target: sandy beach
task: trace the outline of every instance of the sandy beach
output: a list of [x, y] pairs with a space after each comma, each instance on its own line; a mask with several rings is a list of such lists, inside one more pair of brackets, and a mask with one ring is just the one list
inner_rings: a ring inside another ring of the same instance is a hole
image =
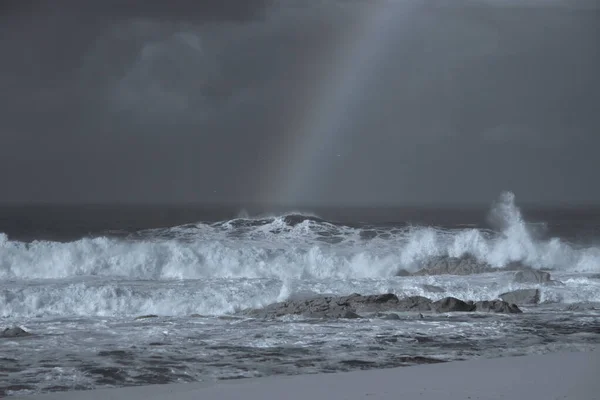
[[484, 400], [503, 399], [547, 400], [554, 399], [585, 400], [600, 399], [600, 380], [597, 375], [600, 370], [600, 351], [590, 352], [567, 352], [548, 354], [452, 362], [441, 364], [379, 370], [358, 371], [346, 373], [306, 375], [249, 379], [213, 383], [158, 385], [77, 392], [60, 392], [28, 397], [13, 397], [13, 399], [34, 399], [38, 400], [69, 399], [128, 399], [135, 400], [168, 399], [175, 400], [200, 399], [206, 400], [247, 399], [287, 399], [291, 400], [318, 399], [336, 400], [371, 399], [412, 399], [433, 400], [438, 399], [453, 400], [476, 399]]

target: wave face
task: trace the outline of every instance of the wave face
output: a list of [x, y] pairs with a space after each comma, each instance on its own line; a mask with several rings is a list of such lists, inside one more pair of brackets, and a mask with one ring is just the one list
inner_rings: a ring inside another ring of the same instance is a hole
[[393, 276], [399, 268], [415, 271], [434, 256], [458, 257], [469, 254], [496, 267], [501, 267], [511, 262], [520, 261], [533, 267], [576, 272], [600, 272], [600, 248], [591, 246], [581, 248], [560, 238], [538, 239], [515, 205], [514, 195], [505, 192], [493, 207], [489, 217], [499, 230], [454, 229], [420, 226], [374, 227], [356, 228], [332, 223], [310, 215], [292, 214], [257, 219], [241, 218], [210, 224], [201, 223], [170, 228], [141, 231], [123, 238], [106, 236], [82, 239], [66, 243], [47, 241], [20, 242], [8, 240], [6, 235], [0, 233], [0, 280], [15, 280], [59, 279], [76, 277], [95, 276], [150, 280], [226, 278], [324, 279], [383, 278]]
[[[197, 223], [162, 229], [141, 230], [127, 235], [117, 233], [67, 242], [43, 241], [24, 242], [9, 240], [5, 234], [0, 235], [0, 317], [69, 316], [115, 316], [148, 314], [187, 315], [194, 313], [217, 315], [248, 307], [258, 307], [296, 295], [310, 293], [332, 293], [336, 294], [392, 292], [401, 295], [421, 295], [434, 298], [449, 296], [479, 300], [495, 298], [499, 293], [521, 287], [513, 282], [509, 272], [461, 277], [395, 277], [400, 269], [414, 271], [424, 266], [434, 257], [458, 257], [469, 255], [498, 268], [517, 261], [536, 268], [550, 269], [566, 285], [543, 289], [542, 300], [555, 303], [600, 301], [600, 280], [588, 279], [589, 274], [600, 271], [600, 247], [579, 245], [557, 237], [542, 239], [538, 232], [539, 224], [526, 223], [517, 207], [513, 193], [503, 193], [492, 208], [488, 219], [495, 229], [453, 228], [399, 224], [347, 226], [324, 220], [313, 215], [294, 213], [258, 218], [240, 218], [213, 223]], [[441, 293], [427, 293], [423, 284], [433, 284], [445, 288]]]

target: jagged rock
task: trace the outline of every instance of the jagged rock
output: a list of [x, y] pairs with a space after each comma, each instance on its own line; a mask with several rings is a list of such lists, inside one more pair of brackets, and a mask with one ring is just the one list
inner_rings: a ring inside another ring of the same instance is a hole
[[525, 264], [521, 261], [515, 261], [517, 262], [512, 262], [504, 266], [502, 269], [508, 271], [516, 271], [515, 278], [515, 282], [522, 283], [541, 283], [547, 285], [555, 285], [560, 286], [565, 284], [556, 280], [552, 280], [549, 272], [537, 270]]
[[312, 318], [356, 318], [356, 310], [350, 304], [348, 299], [354, 296], [338, 297], [328, 296], [302, 300], [293, 300], [271, 304], [261, 309], [256, 309], [246, 310], [244, 314], [258, 318], [274, 318], [286, 315], [300, 315]]
[[430, 311], [431, 300], [425, 297], [417, 296], [408, 297], [399, 299], [396, 295], [389, 293], [388, 294], [372, 295], [362, 295], [356, 294], [340, 297], [337, 303], [342, 304], [346, 304], [359, 313], [364, 312], [406, 311]]
[[525, 269], [517, 271], [514, 276], [514, 281], [518, 283], [532, 283], [543, 284], [552, 282], [550, 273], [543, 271], [527, 268], [529, 269]]
[[501, 294], [497, 297], [508, 303], [517, 304], [538, 304], [540, 300], [540, 289], [521, 289]]
[[515, 306], [501, 301], [483, 302], [475, 303], [471, 301], [466, 302], [452, 297], [448, 297], [435, 302], [425, 297], [419, 296], [408, 297], [399, 299], [396, 295], [392, 294], [371, 295], [365, 296], [357, 294], [346, 296], [324, 296], [301, 300], [290, 300], [272, 304], [260, 309], [248, 309], [240, 312], [244, 315], [258, 318], [271, 319], [287, 315], [299, 315], [310, 318], [360, 318], [359, 313], [373, 313], [378, 317], [390, 315], [386, 318], [396, 319], [396, 314], [387, 314], [392, 311], [397, 312], [466, 312], [473, 311], [502, 312], [512, 313], [521, 311]]
[[476, 302], [470, 301], [466, 302], [452, 297], [447, 297], [432, 304], [432, 309], [438, 312], [444, 313], [447, 312], [471, 312], [475, 311], [480, 312], [509, 313], [520, 313], [522, 312], [516, 305], [507, 303], [508, 302], [498, 300], [488, 301], [480, 301]]
[[468, 255], [460, 258], [454, 257], [437, 257], [431, 260], [426, 267], [425, 267], [413, 274], [417, 276], [436, 275], [468, 275], [493, 272], [498, 270], [486, 263], [478, 260], [472, 256]]
[[474, 310], [474, 305], [463, 301], [453, 297], [447, 297], [433, 303], [432, 308], [437, 312], [443, 313], [450, 312], [469, 312]]
[[3, 338], [9, 338], [22, 337], [31, 336], [31, 333], [28, 332], [19, 327], [13, 327], [9, 328], [5, 328], [4, 330], [0, 331], [0, 337]]
[[425, 297], [419, 296], [413, 296], [400, 299], [394, 311], [405, 312], [427, 311], [431, 311], [433, 303], [431, 299]]
[[148, 315], [144, 315], [136, 317], [135, 320], [141, 320], [154, 318], [158, 318], [158, 315], [150, 314]]
[[491, 301], [479, 301], [474, 303], [475, 307], [474, 311], [481, 312], [506, 313], [522, 313], [522, 312], [517, 305], [508, 303], [504, 301], [500, 300], [493, 300]]
[[399, 302], [398, 296], [389, 293], [388, 294], [374, 295], [369, 295], [365, 296], [357, 294], [341, 297], [338, 302], [342, 304], [347, 304], [358, 312], [377, 312], [389, 310], [396, 307]]
[[420, 286], [426, 291], [434, 293], [442, 293], [446, 290], [438, 286], [426, 284], [424, 284]]
[[311, 318], [356, 318], [360, 316], [356, 313], [378, 313], [390, 311], [430, 311], [431, 300], [426, 298], [417, 296], [400, 299], [394, 294], [371, 295], [365, 296], [357, 294], [346, 296], [323, 296], [300, 300], [292, 300], [271, 304], [263, 308], [244, 310], [244, 314], [252, 317], [269, 319], [289, 315], [300, 315]]

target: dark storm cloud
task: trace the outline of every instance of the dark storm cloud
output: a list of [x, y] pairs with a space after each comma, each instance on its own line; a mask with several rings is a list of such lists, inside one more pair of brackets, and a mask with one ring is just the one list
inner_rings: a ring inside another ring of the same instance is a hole
[[[84, 2], [4, 1], [0, 19], [1, 87], [0, 109], [0, 201], [242, 202], [271, 200], [258, 191], [270, 168], [285, 168], [271, 163], [289, 142], [301, 110], [309, 107], [335, 61], [335, 51], [374, 2], [332, 0], [307, 4], [299, 1], [120, 1]], [[520, 200], [543, 202], [600, 201], [594, 174], [600, 166], [595, 153], [600, 144], [598, 32], [599, 16], [597, 9], [553, 7], [498, 7], [499, 2], [447, 7], [436, 1], [412, 9], [409, 20], [374, 72], [345, 132], [306, 201], [316, 203], [488, 202], [504, 189], [514, 190]]]
[[4, 0], [1, 9], [4, 17], [8, 18], [18, 15], [28, 16], [41, 12], [48, 14], [54, 13], [63, 14], [92, 15], [96, 17], [130, 18], [135, 17], [155, 18], [164, 20], [169, 18], [199, 20], [215, 20], [219, 21], [228, 20], [242, 21], [254, 18], [262, 13], [271, 0], [247, 0], [242, 2], [234, 0], [171, 0], [167, 2], [158, 0], [107, 0], [91, 2], [85, 2], [74, 0], [58, 0], [51, 2], [43, 0]]

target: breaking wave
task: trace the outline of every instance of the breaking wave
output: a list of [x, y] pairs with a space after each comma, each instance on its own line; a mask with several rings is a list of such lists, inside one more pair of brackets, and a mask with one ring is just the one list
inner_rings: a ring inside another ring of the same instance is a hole
[[227, 278], [325, 279], [330, 278], [381, 278], [393, 276], [398, 269], [417, 270], [432, 257], [446, 256], [457, 257], [469, 254], [496, 267], [501, 267], [511, 262], [520, 261], [533, 267], [576, 272], [600, 272], [600, 247], [579, 248], [561, 238], [537, 239], [523, 219], [511, 193], [504, 193], [493, 207], [490, 216], [498, 230], [458, 229], [418, 226], [356, 228], [332, 223], [310, 215], [293, 214], [264, 218], [242, 218], [211, 224], [195, 224], [163, 229], [141, 231], [123, 238], [106, 236], [82, 239], [66, 243], [47, 241], [22, 242], [8, 240], [6, 235], [0, 233], [0, 279], [32, 280], [95, 276], [150, 280]]
[[[468, 255], [498, 268], [516, 260], [535, 268], [554, 269], [553, 275], [564, 284], [542, 288], [542, 301], [553, 303], [600, 302], [600, 281], [581, 274], [600, 271], [600, 249], [596, 247], [579, 247], [560, 238], [541, 239], [521, 215], [512, 193], [504, 193], [493, 206], [489, 215], [493, 230], [459, 229], [409, 225], [352, 227], [338, 224], [310, 215], [296, 213], [260, 218], [241, 218], [209, 224], [199, 223], [163, 229], [144, 230], [125, 236], [121, 233], [69, 242], [35, 241], [30, 243], [8, 240], [6, 235], [0, 235], [0, 317], [13, 318], [48, 316], [132, 316], [146, 314], [175, 315], [218, 315], [249, 307], [258, 307], [304, 293], [394, 293], [400, 295], [420, 295], [435, 299], [450, 296], [474, 300], [486, 300], [523, 286], [514, 282], [510, 272], [468, 276], [395, 277], [399, 269], [418, 270], [433, 257], [459, 257]], [[432, 293], [426, 285], [439, 286]]]

